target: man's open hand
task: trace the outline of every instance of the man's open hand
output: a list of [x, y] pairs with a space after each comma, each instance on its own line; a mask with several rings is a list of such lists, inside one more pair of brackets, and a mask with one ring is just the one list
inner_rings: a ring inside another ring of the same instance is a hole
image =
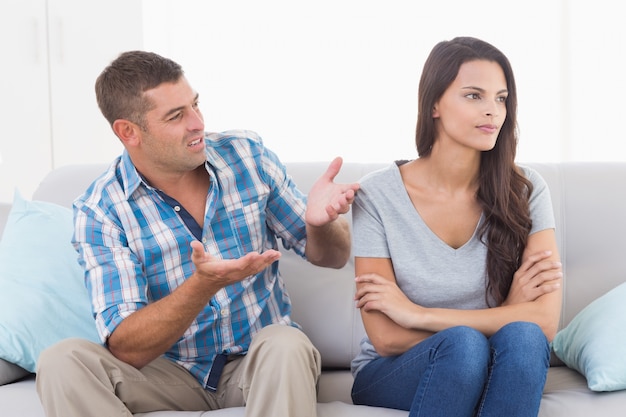
[[231, 284], [238, 282], [250, 276], [258, 273], [268, 267], [280, 257], [280, 252], [275, 250], [268, 250], [262, 253], [254, 252], [249, 253], [240, 258], [234, 259], [219, 259], [211, 255], [204, 250], [204, 246], [198, 241], [191, 242], [192, 250], [192, 261], [196, 268], [196, 272], [202, 280], [206, 280], [214, 284], [216, 288], [220, 289]]
[[308, 224], [314, 226], [323, 226], [333, 221], [340, 215], [348, 212], [359, 187], [359, 183], [345, 184], [338, 184], [333, 181], [339, 172], [343, 162], [341, 157], [337, 157], [332, 161], [327, 170], [315, 183], [309, 192], [305, 219]]

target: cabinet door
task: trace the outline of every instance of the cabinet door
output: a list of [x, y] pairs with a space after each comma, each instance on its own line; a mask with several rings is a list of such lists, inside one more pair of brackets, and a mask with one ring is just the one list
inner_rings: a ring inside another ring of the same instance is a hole
[[95, 80], [102, 70], [123, 51], [142, 48], [143, 29], [142, 0], [112, 0], [102, 1], [48, 0], [49, 26], [50, 79], [53, 153], [53, 166], [57, 167], [69, 164], [101, 162], [108, 162], [121, 153], [122, 147], [98, 109], [94, 89]]
[[29, 198], [41, 179], [52, 167], [51, 153], [49, 91], [48, 84], [48, 60], [46, 34], [46, 0], [3, 0], [0, 16], [0, 54], [2, 61], [0, 67], [0, 154], [2, 158], [0, 165], [0, 202], [12, 202], [15, 187], [24, 197]]

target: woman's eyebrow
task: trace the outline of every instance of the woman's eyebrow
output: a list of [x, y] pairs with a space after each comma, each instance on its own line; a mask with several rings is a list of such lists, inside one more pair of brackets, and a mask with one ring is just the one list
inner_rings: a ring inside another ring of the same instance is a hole
[[[485, 93], [486, 90], [482, 88], [474, 86], [464, 86], [466, 87], [461, 87], [461, 89], [465, 89], [478, 91], [482, 93]], [[507, 89], [503, 89], [499, 91], [498, 90], [497, 94], [501, 94], [508, 93], [508, 91]]]

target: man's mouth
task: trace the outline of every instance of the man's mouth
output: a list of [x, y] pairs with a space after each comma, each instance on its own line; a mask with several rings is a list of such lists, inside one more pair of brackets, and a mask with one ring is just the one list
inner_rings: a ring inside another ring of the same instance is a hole
[[200, 139], [197, 139], [193, 141], [188, 144], [188, 147], [192, 147], [196, 146], [202, 142], [202, 138], [198, 138]]

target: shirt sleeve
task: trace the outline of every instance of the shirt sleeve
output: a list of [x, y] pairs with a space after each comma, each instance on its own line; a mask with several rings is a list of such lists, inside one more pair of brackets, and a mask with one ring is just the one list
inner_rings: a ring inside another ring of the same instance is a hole
[[268, 226], [282, 242], [285, 249], [292, 249], [305, 259], [306, 235], [306, 228], [305, 217], [307, 198], [305, 194], [301, 192], [287, 172], [286, 168], [274, 152], [264, 147], [262, 155], [262, 170], [269, 184], [270, 190], [267, 206], [267, 220]]
[[84, 205], [76, 204], [74, 214], [75, 226], [74, 245], [79, 254], [79, 261], [85, 272], [85, 284], [91, 296], [93, 312], [97, 330], [102, 341], [104, 343], [123, 319], [147, 304], [147, 281], [141, 268], [141, 264], [125, 242], [126, 238], [123, 229], [116, 223], [114, 215], [103, 216], [101, 207], [88, 207]]
[[544, 178], [536, 171], [528, 167], [522, 167], [523, 172], [533, 185], [533, 190], [529, 200], [529, 205], [532, 222], [532, 227], [529, 235], [543, 230], [555, 228], [555, 220], [552, 203], [550, 191]]

